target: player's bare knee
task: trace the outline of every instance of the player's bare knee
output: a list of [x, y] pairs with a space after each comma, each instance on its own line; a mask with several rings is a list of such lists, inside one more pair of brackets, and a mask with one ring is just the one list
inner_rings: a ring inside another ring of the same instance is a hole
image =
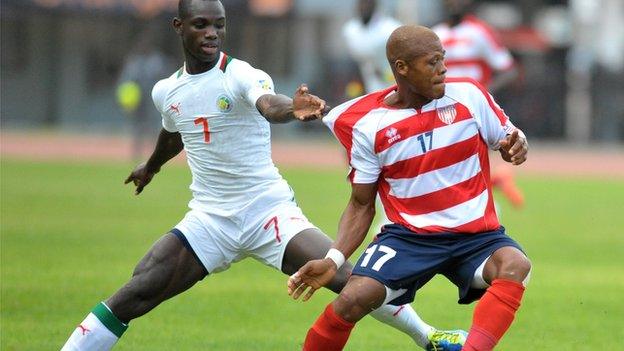
[[499, 271], [498, 278], [501, 278], [515, 281], [523, 283], [528, 276], [531, 270], [531, 263], [526, 256], [522, 255], [515, 255], [501, 262], [501, 267]]
[[346, 320], [350, 322], [356, 322], [372, 311], [376, 309], [382, 304], [385, 297], [385, 287], [380, 283], [372, 278], [356, 276], [350, 279], [347, 285], [340, 293], [334, 304], [337, 313]]
[[357, 294], [351, 291], [347, 291], [343, 290], [338, 297], [334, 302], [334, 309], [337, 314], [346, 321], [354, 323], [358, 321], [366, 315], [369, 311], [362, 305], [362, 299], [357, 296]]

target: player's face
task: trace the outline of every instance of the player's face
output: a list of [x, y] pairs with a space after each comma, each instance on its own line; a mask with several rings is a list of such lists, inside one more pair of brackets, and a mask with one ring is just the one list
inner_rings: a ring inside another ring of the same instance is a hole
[[419, 56], [407, 63], [407, 67], [405, 77], [409, 85], [412, 92], [429, 99], [438, 99], [444, 96], [445, 88], [445, 75], [447, 70], [444, 64], [444, 51], [441, 45], [438, 41], [435, 49], [424, 55]]
[[226, 23], [225, 10], [220, 1], [206, 1], [196, 0], [190, 4], [188, 17], [182, 19], [174, 18], [174, 27], [182, 39], [183, 46], [187, 54], [201, 62], [211, 62], [216, 61], [219, 57], [221, 47], [225, 39], [226, 29]]

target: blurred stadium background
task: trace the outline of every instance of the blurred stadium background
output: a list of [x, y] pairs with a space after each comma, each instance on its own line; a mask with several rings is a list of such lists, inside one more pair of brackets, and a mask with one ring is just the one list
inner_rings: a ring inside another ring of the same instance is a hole
[[[3, 130], [21, 128], [104, 133], [126, 133], [127, 121], [117, 104], [114, 92], [125, 60], [143, 36], [150, 35], [153, 43], [179, 67], [182, 62], [179, 43], [169, 24], [176, 9], [177, 0], [3, 0], [1, 10], [2, 54], [1, 113]], [[622, 142], [624, 138], [624, 6], [621, 0], [523, 0], [519, 1], [480, 1], [478, 15], [498, 29], [502, 41], [518, 59], [522, 75], [515, 84], [497, 97], [513, 119], [534, 140], [553, 140], [577, 143], [604, 142]], [[314, 0], [227, 0], [228, 34], [225, 50], [234, 56], [250, 62], [272, 75], [280, 92], [291, 93], [300, 82], [307, 82], [313, 90], [333, 104], [345, 100], [345, 85], [357, 75], [357, 68], [350, 60], [341, 37], [341, 25], [354, 14], [354, 1]], [[433, 25], [443, 19], [441, 0], [386, 0], [380, 2], [385, 11], [406, 23]], [[296, 131], [316, 130], [319, 124], [288, 127]]]
[[[0, 264], [0, 350], [57, 350], [87, 311], [127, 279], [134, 264], [158, 236], [176, 222], [186, 211], [188, 172], [183, 165], [171, 165], [139, 199], [120, 184], [133, 166], [132, 121], [118, 104], [116, 94], [128, 58], [146, 41], [162, 53], [173, 71], [182, 64], [179, 41], [170, 26], [178, 0], [1, 0], [0, 159]], [[530, 253], [537, 271], [519, 319], [501, 345], [501, 350], [619, 350], [624, 339], [624, 277], [623, 268], [624, 186], [624, 0], [521, 0], [517, 1], [478, 1], [478, 15], [496, 28], [501, 39], [517, 59], [521, 74], [516, 83], [497, 94], [497, 99], [532, 143], [529, 161], [518, 170], [518, 180], [527, 197], [526, 208], [519, 212], [502, 202], [503, 221]], [[209, 280], [136, 322], [119, 345], [119, 350], [190, 349], [245, 350], [293, 350], [331, 295], [321, 294], [307, 306], [289, 302], [283, 277], [247, 261]], [[228, 16], [226, 52], [270, 73], [279, 92], [290, 95], [301, 81], [334, 106], [348, 97], [348, 83], [359, 80], [357, 66], [350, 59], [339, 34], [344, 23], [354, 15], [355, 0], [223, 0]], [[293, 123], [274, 128], [274, 158], [298, 195], [298, 201], [311, 220], [332, 236], [348, 193], [342, 153], [321, 123]], [[454, 289], [441, 278], [422, 291], [417, 301], [422, 317], [439, 327], [469, 327], [471, 308], [456, 306]], [[384, 11], [407, 23], [431, 25], [443, 20], [442, 0], [379, 0]], [[379, 334], [376, 322], [365, 321], [349, 344], [349, 350], [398, 350], [410, 344], [407, 339], [385, 328]], [[161, 120], [152, 108], [144, 132], [154, 136]]]

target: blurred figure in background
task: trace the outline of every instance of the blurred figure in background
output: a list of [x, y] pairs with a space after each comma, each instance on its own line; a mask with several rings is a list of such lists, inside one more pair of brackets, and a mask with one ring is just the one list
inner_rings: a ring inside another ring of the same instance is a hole
[[144, 150], [151, 150], [153, 137], [160, 128], [160, 117], [152, 106], [151, 97], [151, 90], [154, 84], [173, 69], [173, 62], [156, 46], [157, 31], [152, 27], [146, 29], [140, 34], [136, 44], [125, 60], [117, 85], [117, 102], [127, 116], [131, 125], [131, 135], [132, 139], [131, 154], [134, 161], [143, 160]]
[[377, 0], [358, 0], [357, 7], [357, 16], [348, 21], [343, 28], [343, 33], [349, 54], [358, 65], [364, 88], [356, 89], [353, 85], [351, 88], [347, 87], [347, 96], [351, 98], [385, 88], [394, 83], [392, 73], [388, 67], [385, 52], [386, 41], [392, 32], [401, 25], [399, 21], [389, 16], [383, 14], [378, 9]]
[[[446, 21], [437, 25], [432, 28], [439, 37], [446, 52], [445, 57], [445, 64], [447, 68], [447, 77], [468, 77], [475, 80], [485, 87], [492, 94], [509, 85], [517, 78], [518, 72], [511, 54], [497, 39], [494, 30], [484, 22], [473, 15], [474, 5], [473, 0], [445, 0], [444, 5], [447, 17]], [[516, 184], [510, 167], [503, 167], [492, 171], [492, 185], [498, 187], [514, 207], [521, 208], [524, 203], [524, 196]]]
[[[346, 22], [343, 28], [343, 35], [346, 42], [349, 54], [358, 65], [363, 86], [353, 81], [346, 86], [346, 98], [351, 99], [369, 93], [386, 88], [394, 83], [394, 78], [387, 62], [385, 49], [386, 43], [392, 32], [402, 24], [399, 20], [384, 14], [380, 11], [376, 0], [357, 0], [357, 16]], [[379, 210], [373, 227], [375, 231], [385, 224], [391, 223], [383, 210]], [[381, 203], [378, 197], [377, 202], [377, 208], [382, 209]]]
[[494, 94], [502, 88], [508, 86], [517, 78], [518, 74], [513, 58], [508, 50], [499, 42], [493, 29], [487, 24], [472, 14], [474, 7], [473, 0], [445, 0], [444, 3], [447, 17], [446, 21], [437, 25], [432, 28], [439, 37], [446, 51], [445, 62], [448, 71], [447, 76], [452, 77], [469, 77], [479, 82]]

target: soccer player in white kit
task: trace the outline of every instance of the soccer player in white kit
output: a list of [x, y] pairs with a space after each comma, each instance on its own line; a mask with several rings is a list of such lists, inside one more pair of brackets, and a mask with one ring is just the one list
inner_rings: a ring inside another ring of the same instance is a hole
[[[98, 304], [77, 327], [63, 346], [63, 350], [110, 350], [126, 330], [130, 321], [147, 313], [162, 302], [188, 289], [209, 274], [225, 270], [233, 263], [250, 256], [287, 274], [292, 274], [310, 260], [324, 257], [331, 246], [332, 240], [309, 222], [295, 202], [293, 192], [274, 166], [270, 154], [270, 123], [283, 123], [296, 119], [304, 121], [320, 118], [325, 107], [324, 101], [308, 93], [305, 86], [299, 87], [293, 99], [274, 93], [272, 80], [267, 74], [225, 54], [220, 49], [225, 37], [225, 9], [219, 0], [181, 0], [173, 25], [183, 44], [185, 63], [181, 69], [168, 78], [157, 83], [152, 92], [154, 103], [162, 115], [162, 128], [156, 147], [147, 163], [138, 165], [125, 181], [136, 185], [136, 194], [140, 194], [164, 164], [185, 149], [192, 176], [190, 210], [174, 228], [158, 240], [138, 264], [130, 281], [105, 301]], [[399, 310], [394, 306], [383, 306], [373, 313], [374, 317], [408, 334], [422, 347], [439, 347], [448, 335], [429, 340], [438, 332], [422, 321], [407, 304]], [[338, 294], [346, 283], [352, 267], [348, 262], [328, 287]]]
[[343, 36], [345, 40], [349, 54], [357, 62], [361, 77], [363, 81], [365, 90], [368, 93], [386, 88], [395, 82], [391, 70], [389, 69], [385, 55], [385, 45], [388, 38], [393, 31], [402, 24], [396, 19], [383, 14], [377, 10], [377, 0], [359, 0], [357, 6], [358, 15], [347, 22], [343, 27]]

